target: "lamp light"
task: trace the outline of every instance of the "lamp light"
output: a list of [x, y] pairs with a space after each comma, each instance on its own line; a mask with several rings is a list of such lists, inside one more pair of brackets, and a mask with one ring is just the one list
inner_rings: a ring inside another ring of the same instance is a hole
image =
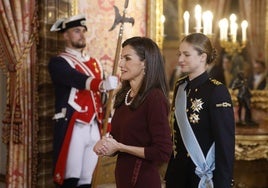
[[[244, 19], [241, 24], [242, 35], [241, 42], [238, 41], [237, 34], [238, 30], [237, 17], [234, 13], [232, 13], [229, 18], [229, 20], [226, 18], [221, 19], [218, 23], [220, 34], [219, 40], [221, 46], [229, 55], [233, 55], [237, 53], [241, 53], [242, 49], [246, 46], [247, 37], [246, 32], [248, 26], [248, 22]], [[213, 14], [210, 10], [204, 11], [202, 14], [202, 7], [198, 4], [197, 4], [194, 9], [195, 26], [194, 28], [195, 32], [203, 32], [203, 34], [208, 35], [206, 36], [212, 37], [213, 33], [212, 31], [213, 27]], [[190, 15], [189, 11], [185, 11], [183, 15], [184, 25], [184, 35], [188, 35], [190, 33], [189, 29], [189, 25]]]

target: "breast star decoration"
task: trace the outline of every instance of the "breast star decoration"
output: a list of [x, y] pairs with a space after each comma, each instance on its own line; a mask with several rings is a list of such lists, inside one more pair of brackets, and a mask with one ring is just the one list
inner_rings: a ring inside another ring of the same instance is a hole
[[193, 113], [194, 114], [190, 114], [189, 121], [194, 124], [198, 123], [200, 119], [199, 116], [199, 114]]
[[199, 119], [199, 114], [197, 113], [201, 112], [199, 111], [203, 109], [203, 106], [202, 105], [204, 104], [201, 99], [196, 99], [192, 100], [192, 103], [191, 108], [193, 112], [198, 112], [196, 113], [190, 114], [190, 115], [189, 119], [191, 123], [195, 124], [199, 122], [200, 118]]

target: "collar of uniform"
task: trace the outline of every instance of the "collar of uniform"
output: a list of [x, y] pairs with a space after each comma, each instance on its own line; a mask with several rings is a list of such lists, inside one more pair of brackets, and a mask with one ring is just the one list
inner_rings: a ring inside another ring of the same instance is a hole
[[200, 75], [192, 80], [189, 81], [188, 85], [190, 86], [187, 86], [191, 89], [193, 89], [204, 83], [207, 79], [208, 80], [209, 77], [207, 72], [206, 71]]
[[83, 50], [79, 51], [66, 47], [65, 50], [66, 52], [71, 54], [75, 56], [80, 60], [85, 61], [89, 60], [90, 57], [87, 55], [83, 53]]

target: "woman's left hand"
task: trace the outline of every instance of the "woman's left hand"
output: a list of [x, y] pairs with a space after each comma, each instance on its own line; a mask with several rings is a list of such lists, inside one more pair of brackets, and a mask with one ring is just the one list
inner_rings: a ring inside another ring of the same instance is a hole
[[101, 140], [96, 143], [93, 149], [96, 154], [100, 156], [108, 156], [112, 155], [118, 151], [119, 149], [119, 143], [114, 139], [110, 136], [108, 137], [104, 136]]

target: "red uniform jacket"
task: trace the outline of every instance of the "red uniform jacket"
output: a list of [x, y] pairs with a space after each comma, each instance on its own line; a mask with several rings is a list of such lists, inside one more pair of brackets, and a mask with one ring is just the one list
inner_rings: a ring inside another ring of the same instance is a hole
[[102, 70], [98, 62], [94, 58], [90, 58], [87, 62], [82, 62], [77, 59], [74, 55], [67, 53], [63, 53], [59, 55], [66, 60], [71, 67], [82, 73], [83, 73], [92, 78], [90, 85], [90, 90], [83, 90], [72, 87], [69, 95], [68, 104], [75, 110], [71, 116], [65, 136], [57, 159], [55, 168], [54, 173], [54, 181], [59, 184], [62, 184], [64, 179], [66, 163], [70, 141], [73, 129], [74, 123], [76, 122], [89, 123], [97, 118], [98, 122], [102, 121], [103, 113], [101, 98], [101, 94], [99, 90], [99, 86], [102, 80]]

